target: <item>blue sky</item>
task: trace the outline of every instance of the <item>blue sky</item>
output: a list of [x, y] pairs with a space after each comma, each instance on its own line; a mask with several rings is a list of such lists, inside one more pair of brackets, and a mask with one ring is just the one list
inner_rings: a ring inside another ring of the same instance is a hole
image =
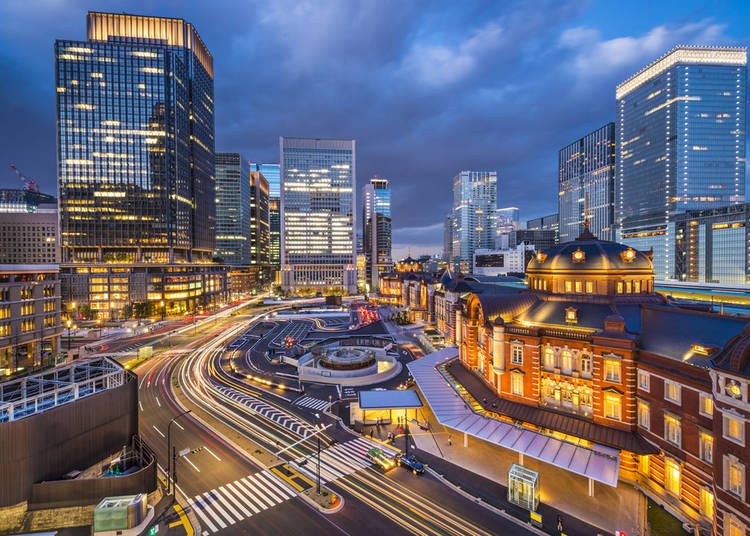
[[442, 248], [442, 221], [451, 204], [451, 179], [461, 169], [498, 170], [500, 206], [519, 206], [522, 220], [557, 212], [557, 150], [614, 118], [614, 86], [679, 43], [745, 46], [750, 42], [750, 2], [637, 1], [619, 2], [508, 1], [498, 2], [411, 2], [404, 0], [227, 1], [65, 1], [11, 0], [0, 4], [0, 187], [21, 186], [9, 167], [10, 162], [40, 182], [44, 191], [56, 192], [53, 44], [56, 38], [85, 40], [85, 13], [94, 10], [180, 17], [194, 23], [215, 57], [216, 150], [243, 152], [251, 160], [278, 161], [278, 135], [357, 138], [359, 186], [375, 173], [390, 180], [393, 193], [394, 257], [438, 251]]

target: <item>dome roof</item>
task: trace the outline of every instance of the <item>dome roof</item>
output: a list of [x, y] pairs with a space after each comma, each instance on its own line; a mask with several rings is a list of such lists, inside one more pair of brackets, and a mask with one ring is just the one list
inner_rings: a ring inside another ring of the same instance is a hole
[[599, 240], [589, 233], [585, 233], [576, 240], [557, 245], [536, 254], [529, 262], [526, 272], [530, 274], [553, 271], [606, 272], [624, 270], [630, 272], [637, 271], [653, 274], [653, 266], [650, 253], [639, 251], [625, 245], [614, 242]]

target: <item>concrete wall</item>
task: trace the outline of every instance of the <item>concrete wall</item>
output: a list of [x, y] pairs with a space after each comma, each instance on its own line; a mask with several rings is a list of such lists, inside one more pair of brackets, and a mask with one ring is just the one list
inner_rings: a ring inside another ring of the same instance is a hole
[[15, 421], [0, 424], [0, 507], [14, 505], [31, 498], [33, 484], [47, 480], [57, 480], [66, 473], [73, 470], [81, 470], [91, 465], [95, 460], [102, 459], [130, 442], [132, 436], [138, 432], [137, 377], [128, 372], [128, 380], [123, 386], [106, 391]]

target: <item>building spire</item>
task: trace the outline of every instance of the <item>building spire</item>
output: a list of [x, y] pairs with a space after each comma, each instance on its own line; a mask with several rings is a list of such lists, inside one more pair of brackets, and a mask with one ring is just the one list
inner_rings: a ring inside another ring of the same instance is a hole
[[584, 218], [584, 229], [580, 236], [576, 239], [581, 240], [594, 240], [597, 238], [591, 233], [590, 228], [591, 222], [589, 216], [589, 193], [585, 192]]

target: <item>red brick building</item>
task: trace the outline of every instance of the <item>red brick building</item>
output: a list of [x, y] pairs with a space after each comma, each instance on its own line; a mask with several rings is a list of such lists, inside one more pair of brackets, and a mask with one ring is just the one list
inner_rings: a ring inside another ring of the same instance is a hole
[[597, 240], [587, 229], [578, 239], [538, 253], [527, 267], [529, 289], [507, 294], [470, 293], [456, 317], [456, 339], [464, 372], [457, 375], [470, 390], [477, 377], [482, 378], [472, 394], [489, 410], [524, 427], [561, 437], [579, 445], [601, 445], [619, 450], [621, 480], [633, 484], [691, 526], [712, 527], [716, 535], [743, 536], [750, 533], [750, 510], [746, 498], [746, 469], [750, 456], [747, 446], [747, 424], [750, 420], [750, 329], [745, 319], [678, 307], [653, 290], [654, 277], [650, 254], [617, 243]]

